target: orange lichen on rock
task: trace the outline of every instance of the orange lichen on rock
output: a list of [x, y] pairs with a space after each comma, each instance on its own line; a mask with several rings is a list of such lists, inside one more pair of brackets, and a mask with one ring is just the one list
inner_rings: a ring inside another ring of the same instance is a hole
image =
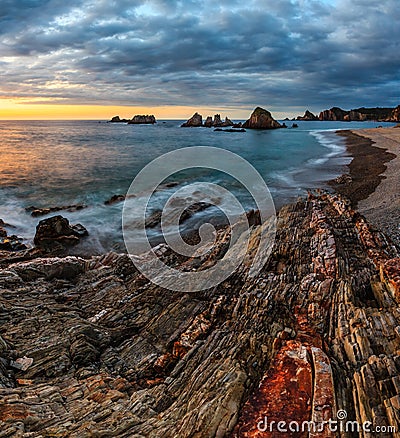
[[[309, 420], [311, 415], [312, 385], [312, 368], [306, 347], [297, 341], [288, 341], [277, 354], [275, 359], [270, 369], [261, 381], [260, 385], [243, 407], [234, 435], [238, 438], [263, 437], [274, 437], [278, 433], [277, 426], [280, 421], [284, 421], [288, 424], [292, 421], [301, 422]], [[308, 433], [286, 431], [284, 436], [291, 437], [307, 437]]]

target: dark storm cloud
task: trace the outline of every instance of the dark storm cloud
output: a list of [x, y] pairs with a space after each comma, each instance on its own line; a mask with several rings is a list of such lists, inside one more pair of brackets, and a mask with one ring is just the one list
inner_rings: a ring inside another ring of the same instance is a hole
[[140, 105], [197, 105], [250, 107], [260, 104], [281, 110], [305, 106], [317, 110], [333, 105], [346, 107], [362, 105], [395, 105], [399, 103], [400, 61], [400, 15], [397, 0], [385, 0], [378, 3], [371, 0], [345, 0], [329, 1], [293, 0], [244, 2], [240, 1], [141, 1], [29, 0], [15, 1], [3, 0], [0, 15], [0, 49], [3, 56], [0, 73], [0, 96], [7, 97], [17, 96], [60, 99], [64, 103], [86, 103]]

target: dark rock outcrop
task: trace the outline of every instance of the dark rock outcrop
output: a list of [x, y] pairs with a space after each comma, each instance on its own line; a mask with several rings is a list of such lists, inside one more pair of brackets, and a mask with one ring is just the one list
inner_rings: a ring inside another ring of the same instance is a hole
[[302, 116], [298, 116], [296, 119], [296, 120], [301, 121], [316, 121], [320, 120], [318, 116], [315, 115], [308, 110], [306, 110], [304, 115]]
[[[399, 348], [400, 258], [386, 238], [374, 229], [338, 195], [313, 196], [281, 209], [278, 215], [276, 243], [268, 263], [254, 279], [247, 275], [262, 227], [255, 212], [249, 214], [252, 225], [249, 256], [231, 277], [214, 289], [194, 294], [168, 292], [146, 280], [135, 268], [127, 256], [112, 253], [84, 261], [76, 257], [34, 260], [28, 266], [18, 263], [0, 269], [0, 429], [3, 436], [62, 436], [74, 438], [89, 436], [147, 437], [234, 437], [257, 436], [257, 423], [266, 416], [269, 421], [315, 421], [321, 427], [321, 421], [336, 420], [336, 411], [345, 410], [349, 421], [399, 427], [400, 373]], [[164, 245], [158, 252], [163, 261], [183, 269], [203, 269], [213, 264], [218, 251], [212, 251], [195, 260], [180, 260]], [[229, 228], [217, 231], [216, 244], [220, 249], [229, 243]], [[341, 438], [353, 436], [339, 430], [337, 434]], [[62, 269], [63, 259], [68, 269]]]
[[223, 123], [222, 124], [223, 127], [233, 126], [235, 124], [227, 117], [225, 117], [225, 119]]
[[105, 205], [113, 205], [113, 204], [121, 202], [125, 200], [126, 196], [127, 195], [120, 194], [116, 194], [114, 195], [113, 195], [108, 199], [105, 201], [104, 202]]
[[153, 115], [135, 115], [132, 119], [128, 121], [128, 124], [155, 124], [156, 122], [155, 116]]
[[112, 123], [128, 123], [129, 121], [129, 119], [120, 119], [120, 118], [118, 115], [113, 117], [112, 118], [110, 121]]
[[[9, 224], [5, 223], [1, 218], [0, 220], [0, 252], [3, 251], [8, 252], [21, 251], [27, 249], [27, 246], [23, 242], [23, 238], [19, 237], [16, 235], [11, 235], [9, 236], [7, 231], [4, 227], [9, 227], [14, 228]], [[0, 254], [0, 258], [2, 258], [1, 256]]]
[[75, 245], [79, 243], [81, 238], [87, 236], [88, 234], [87, 230], [80, 224], [70, 225], [68, 219], [58, 215], [40, 221], [36, 228], [34, 240], [36, 247], [51, 251], [51, 250], [64, 249], [69, 246]]
[[88, 207], [84, 204], [74, 204], [72, 205], [63, 206], [47, 207], [41, 208], [33, 206], [32, 206], [25, 208], [26, 211], [31, 213], [31, 216], [36, 217], [43, 216], [52, 213], [64, 210], [66, 211], [73, 212], [81, 210]]
[[181, 127], [201, 127], [202, 125], [202, 115], [196, 112], [189, 120], [181, 125]]
[[248, 120], [243, 124], [243, 128], [254, 129], [272, 129], [281, 128], [281, 126], [272, 116], [270, 112], [258, 106], [253, 112]]
[[213, 126], [216, 127], [220, 127], [224, 124], [223, 123], [221, 119], [220, 114], [216, 114], [214, 115]]
[[212, 127], [213, 125], [213, 121], [211, 116], [207, 116], [206, 121], [204, 123], [204, 127]]

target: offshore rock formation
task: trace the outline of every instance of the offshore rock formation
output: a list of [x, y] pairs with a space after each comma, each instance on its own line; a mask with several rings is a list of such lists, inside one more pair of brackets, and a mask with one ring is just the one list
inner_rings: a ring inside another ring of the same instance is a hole
[[270, 112], [258, 106], [253, 112], [248, 120], [243, 124], [243, 128], [254, 129], [274, 129], [283, 127], [275, 120], [274, 120]]
[[224, 122], [222, 122], [220, 114], [215, 114], [213, 120], [212, 116], [209, 116], [208, 115], [203, 125], [202, 119], [202, 115], [196, 112], [189, 120], [181, 125], [181, 127], [198, 127], [202, 126], [210, 128], [213, 127], [225, 127], [234, 126], [234, 123], [226, 116]]
[[319, 116], [319, 120], [328, 121], [365, 121], [369, 120], [374, 121], [400, 122], [400, 105], [395, 108], [362, 108], [354, 109], [347, 111], [337, 107], [322, 111]]
[[154, 124], [156, 123], [156, 119], [154, 115], [136, 115], [131, 119], [122, 119], [121, 120], [119, 116], [115, 116], [109, 121], [112, 123], [118, 123], [139, 124]]
[[128, 121], [128, 124], [155, 124], [156, 122], [155, 116], [153, 115], [135, 115], [132, 119]]
[[189, 120], [181, 125], [181, 127], [198, 127], [202, 126], [202, 115], [196, 112]]
[[304, 115], [303, 116], [299, 116], [295, 119], [297, 120], [300, 121], [318, 121], [319, 119], [319, 117], [315, 115], [308, 110], [306, 110]]
[[[22, 437], [57, 436], [74, 438], [89, 437], [219, 437], [278, 436], [268, 432], [257, 433], [257, 423], [265, 418], [276, 421], [306, 420], [325, 421], [335, 419], [337, 410], [346, 410], [348, 420], [370, 421], [377, 425], [400, 425], [398, 410], [400, 402], [400, 312], [400, 260], [395, 250], [383, 235], [371, 229], [362, 216], [350, 208], [347, 200], [337, 195], [322, 194], [283, 208], [278, 215], [276, 244], [264, 269], [254, 279], [246, 275], [263, 226], [258, 226], [254, 211], [249, 256], [231, 277], [212, 290], [191, 294], [171, 292], [154, 285], [139, 273], [126, 255], [111, 254], [86, 260], [76, 257], [38, 259], [10, 264], [0, 269], [0, 428], [3, 437]], [[163, 245], [156, 249], [163, 261], [185, 270], [200, 269], [212, 265], [229, 240], [229, 227], [217, 232], [217, 249], [197, 259], [181, 259]], [[286, 433], [281, 436], [334, 436], [328, 434]], [[348, 438], [354, 435], [338, 432], [338, 436]]]

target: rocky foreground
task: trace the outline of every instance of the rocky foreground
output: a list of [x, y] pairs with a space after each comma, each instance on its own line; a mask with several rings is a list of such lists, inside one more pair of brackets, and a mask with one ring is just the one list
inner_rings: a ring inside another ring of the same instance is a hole
[[[127, 255], [110, 254], [85, 260], [77, 257], [41, 258], [0, 266], [0, 437], [222, 437], [279, 436], [257, 432], [257, 422], [265, 416], [276, 421], [336, 419], [336, 412], [344, 408], [349, 419], [400, 428], [400, 387], [400, 259], [395, 247], [381, 234], [375, 230], [339, 196], [322, 194], [283, 208], [279, 213], [277, 237], [273, 253], [261, 273], [252, 280], [246, 276], [251, 257], [234, 275], [214, 289], [194, 294], [174, 293], [155, 286], [138, 273]], [[163, 247], [158, 248], [160, 256], [171, 264], [187, 270], [205, 268], [213, 264], [229, 238], [229, 228], [218, 230], [218, 248], [201, 259], [182, 261]], [[253, 226], [251, 248], [256, 247], [262, 226]], [[335, 436], [287, 432], [281, 436]], [[340, 436], [372, 436], [342, 432]]]

